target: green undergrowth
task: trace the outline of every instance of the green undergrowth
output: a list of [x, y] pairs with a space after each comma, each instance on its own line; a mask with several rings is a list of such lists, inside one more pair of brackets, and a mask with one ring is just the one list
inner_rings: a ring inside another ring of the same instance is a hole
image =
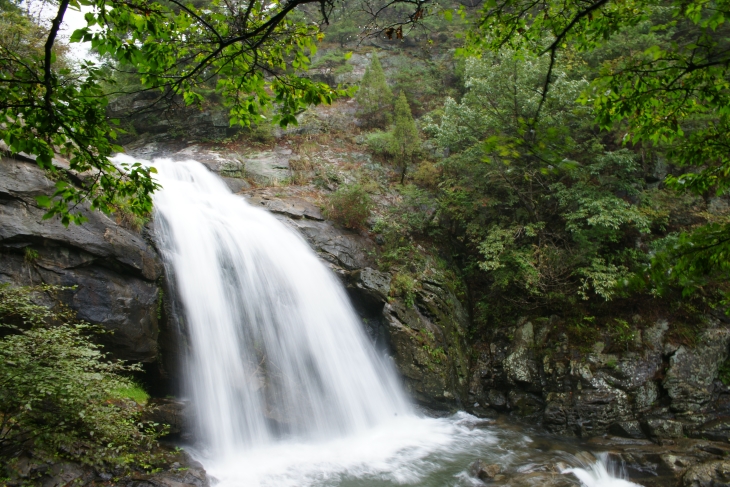
[[112, 390], [112, 397], [122, 399], [129, 399], [140, 405], [145, 405], [150, 400], [150, 396], [142, 386], [134, 382], [124, 386]]
[[97, 342], [101, 329], [77, 319], [75, 313], [61, 304], [57, 299], [58, 293], [73, 292], [72, 288], [45, 285], [29, 287], [15, 287], [0, 285], [0, 419], [2, 423], [2, 435], [0, 443], [0, 479], [16, 477], [19, 457], [31, 457], [42, 462], [72, 461], [104, 470], [129, 471], [135, 469], [151, 470], [164, 461], [165, 453], [159, 449], [157, 438], [166, 432], [166, 427], [140, 420], [140, 407], [130, 405], [128, 399], [142, 405], [150, 396], [129, 377], [141, 371], [139, 364], [127, 364], [110, 358]]

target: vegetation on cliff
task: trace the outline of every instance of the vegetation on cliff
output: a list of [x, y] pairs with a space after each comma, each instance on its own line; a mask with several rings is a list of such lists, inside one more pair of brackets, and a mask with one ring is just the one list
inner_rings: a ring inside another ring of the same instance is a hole
[[64, 289], [51, 286], [23, 287], [19, 288], [2, 285], [0, 289], [0, 404], [0, 479], [16, 476], [24, 458], [31, 457], [40, 462], [69, 460], [106, 470], [116, 470], [155, 463], [157, 439], [162, 430], [155, 425], [140, 422], [140, 406], [133, 401], [146, 399], [145, 393], [130, 378], [130, 373], [141, 370], [138, 366], [111, 360], [93, 340], [95, 328], [87, 323], [77, 321], [73, 313], [55, 302], [54, 294]]

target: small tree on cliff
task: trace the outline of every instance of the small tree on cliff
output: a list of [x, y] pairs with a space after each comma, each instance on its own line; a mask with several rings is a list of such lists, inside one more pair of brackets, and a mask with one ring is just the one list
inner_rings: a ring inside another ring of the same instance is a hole
[[411, 113], [410, 107], [406, 98], [405, 94], [401, 91], [400, 95], [395, 103], [395, 124], [390, 150], [397, 164], [402, 167], [401, 176], [401, 184], [403, 184], [407, 169], [409, 164], [420, 147], [419, 133]]
[[389, 124], [391, 118], [390, 111], [393, 100], [393, 95], [391, 90], [387, 84], [384, 72], [377, 56], [374, 54], [371, 62], [364, 75], [359, 89], [356, 98], [360, 108], [358, 115], [368, 125], [383, 128]]

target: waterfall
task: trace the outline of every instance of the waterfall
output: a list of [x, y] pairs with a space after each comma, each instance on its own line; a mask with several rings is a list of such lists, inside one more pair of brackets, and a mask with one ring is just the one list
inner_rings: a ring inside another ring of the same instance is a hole
[[221, 452], [261, 447], [283, 436], [303, 440], [334, 438], [355, 434], [409, 412], [410, 408], [391, 368], [374, 352], [342, 286], [301, 237], [263, 209], [256, 208], [231, 192], [222, 180], [198, 162], [159, 159], [154, 162], [163, 189], [155, 194], [155, 231], [163, 258], [174, 274], [175, 287], [184, 308], [184, 318], [192, 345], [186, 377], [197, 413], [199, 436], [207, 448]]
[[[218, 487], [277, 487], [398, 486], [406, 484], [433, 487], [448, 485], [472, 487], [476, 482], [468, 468], [477, 459], [497, 464], [516, 474], [534, 475], [534, 455], [552, 463], [555, 457], [530, 448], [531, 439], [520, 431], [498, 428], [463, 411], [442, 419], [415, 415], [389, 363], [375, 352], [350, 304], [343, 287], [300, 236], [263, 209], [250, 206], [243, 198], [233, 195], [223, 181], [198, 162], [157, 159], [153, 163], [162, 187], [154, 196], [155, 211], [154, 226], [158, 245], [180, 303], [180, 316], [191, 344], [185, 377], [195, 411], [199, 442], [188, 450], [201, 460]], [[618, 487], [637, 486], [607, 471], [605, 458], [593, 464], [565, 470], [587, 487]], [[139, 162], [137, 158], [118, 155], [115, 162]]]

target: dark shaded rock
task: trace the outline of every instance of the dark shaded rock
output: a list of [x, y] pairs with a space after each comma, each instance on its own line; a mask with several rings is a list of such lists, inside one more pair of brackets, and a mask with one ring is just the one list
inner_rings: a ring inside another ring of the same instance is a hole
[[172, 436], [179, 436], [188, 431], [188, 425], [189, 405], [185, 402], [181, 400], [169, 398], [152, 398], [145, 407], [142, 416], [142, 420], [169, 426], [168, 434]]
[[250, 189], [251, 185], [245, 180], [240, 178], [227, 177], [223, 177], [223, 179], [226, 184], [233, 193], [237, 193], [245, 190]]
[[287, 218], [286, 222], [298, 230], [324, 260], [345, 270], [356, 270], [371, 265], [371, 260], [367, 254], [370, 244], [366, 239], [353, 232], [348, 232], [337, 228], [329, 222], [315, 221], [308, 219], [293, 219]]
[[93, 479], [93, 472], [87, 467], [68, 462], [53, 464], [45, 476], [36, 483], [42, 487], [63, 487], [76, 484], [83, 484]]
[[126, 483], [126, 487], [145, 487], [149, 486], [160, 487], [209, 487], [210, 483], [203, 466], [199, 463], [189, 459], [185, 467], [180, 468], [158, 473], [145, 478], [135, 479]]
[[505, 395], [502, 391], [492, 389], [488, 391], [486, 396], [488, 405], [498, 411], [503, 411], [507, 409], [508, 405], [507, 397]]
[[140, 137], [136, 134], [154, 135], [162, 139], [170, 139], [178, 137], [184, 137], [188, 140], [215, 140], [233, 136], [241, 130], [241, 126], [230, 126], [228, 111], [222, 107], [213, 105], [211, 109], [201, 110], [197, 107], [186, 106], [181, 98], [176, 98], [174, 102], [158, 100], [156, 95], [146, 91], [139, 93], [122, 96], [112, 101], [108, 108], [108, 115], [112, 118], [121, 119], [124, 127], [134, 128], [129, 131], [135, 135], [122, 135], [120, 142], [126, 144]]
[[646, 429], [650, 436], [656, 438], [680, 438], [684, 436], [683, 427], [682, 423], [673, 420], [661, 419], [648, 419], [645, 423]]
[[494, 464], [488, 464], [482, 460], [477, 460], [471, 465], [470, 470], [471, 475], [484, 481], [494, 479], [495, 476], [500, 473], [501, 469], [500, 465]]
[[415, 306], [409, 307], [399, 300], [386, 304], [383, 311], [388, 327], [391, 349], [395, 363], [403, 375], [406, 387], [419, 402], [436, 407], [452, 407], [457, 401], [466, 401], [467, 397], [468, 358], [465, 353], [466, 347], [464, 339], [468, 318], [457, 298], [448, 290], [440, 286], [434, 281], [422, 282], [423, 288], [416, 292]]
[[[97, 211], [81, 210], [88, 220], [82, 225], [63, 226], [58, 219], [43, 220], [44, 210], [36, 205], [35, 196], [53, 193], [54, 185], [36, 165], [11, 159], [3, 158], [0, 162], [0, 252], [4, 263], [0, 271], [0, 281], [23, 285], [45, 283], [77, 288], [60, 294], [59, 298], [78, 314], [79, 318], [102, 326], [113, 333], [103, 337], [114, 356], [121, 359], [151, 363], [158, 359], [157, 337], [158, 333], [157, 304], [159, 292], [157, 281], [162, 275], [162, 266], [154, 249], [138, 234], [124, 228], [107, 216]], [[32, 259], [26, 258], [26, 248], [38, 254]]]
[[261, 202], [268, 210], [274, 213], [278, 213], [294, 219], [306, 218], [319, 221], [325, 220], [324, 219], [318, 207], [298, 198], [288, 198], [284, 200], [273, 199], [265, 200]]
[[601, 387], [594, 389], [584, 389], [576, 393], [551, 393], [547, 395], [547, 402], [543, 417], [546, 427], [553, 432], [563, 434], [573, 434], [583, 437], [588, 437], [605, 433], [612, 424], [631, 419], [632, 415], [626, 394], [605, 384], [596, 383]]
[[609, 432], [614, 435], [626, 438], [632, 438], [641, 439], [646, 437], [640, 425], [639, 421], [620, 421], [612, 424], [609, 428]]
[[682, 479], [682, 487], [730, 487], [730, 461], [726, 460], [712, 460], [689, 468], [684, 475]]
[[545, 403], [541, 397], [527, 392], [513, 390], [509, 392], [509, 404], [511, 409], [515, 410], [517, 414], [523, 417], [530, 417], [538, 415], [543, 411]]
[[351, 272], [348, 276], [349, 287], [353, 287], [357, 289], [362, 293], [368, 296], [373, 303], [384, 303], [387, 301], [390, 291], [391, 274], [385, 273], [367, 267]]
[[730, 418], [724, 417], [709, 422], [701, 426], [697, 430], [692, 436], [697, 436], [711, 440], [718, 441], [730, 441]]

